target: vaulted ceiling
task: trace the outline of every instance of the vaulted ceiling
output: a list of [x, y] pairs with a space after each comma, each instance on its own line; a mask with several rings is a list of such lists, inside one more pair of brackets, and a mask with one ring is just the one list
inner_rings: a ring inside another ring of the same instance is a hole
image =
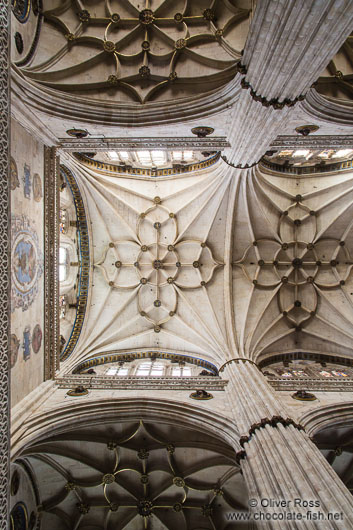
[[349, 170], [307, 176], [285, 175], [261, 166], [245, 171], [234, 170], [216, 157], [210, 167], [176, 177], [147, 177], [129, 176], [104, 169], [94, 168], [70, 156], [66, 164], [76, 178], [85, 202], [89, 221], [92, 270], [89, 301], [82, 332], [73, 355], [68, 360], [70, 368], [89, 358], [113, 352], [123, 352], [147, 348], [163, 351], [188, 352], [220, 365], [227, 360], [240, 355], [259, 361], [270, 355], [295, 351], [318, 352], [352, 357], [353, 280], [352, 175]]
[[24, 451], [19, 462], [25, 462], [33, 474], [38, 485], [38, 494], [41, 507], [41, 528], [70, 529], [138, 530], [145, 529], [171, 530], [195, 528], [206, 530], [224, 530], [230, 528], [226, 515], [236, 510], [247, 511], [247, 495], [239, 466], [234, 462], [235, 454], [229, 446], [210, 436], [206, 440], [199, 432], [161, 423], [152, 425], [142, 422], [136, 423], [94, 425], [89, 428], [66, 432], [38, 442]]
[[[225, 84], [234, 76], [236, 64], [240, 59], [248, 32], [251, 4], [250, 0], [217, 0], [178, 1], [162, 0], [120, 2], [116, 0], [101, 2], [68, 0], [64, 2], [53, 0], [44, 2], [43, 21], [35, 56], [29, 63], [22, 66], [23, 73], [30, 79], [49, 87], [95, 98], [99, 100], [130, 101], [142, 103], [153, 100], [167, 100], [212, 90]], [[17, 51], [17, 62], [21, 66], [22, 62]]]

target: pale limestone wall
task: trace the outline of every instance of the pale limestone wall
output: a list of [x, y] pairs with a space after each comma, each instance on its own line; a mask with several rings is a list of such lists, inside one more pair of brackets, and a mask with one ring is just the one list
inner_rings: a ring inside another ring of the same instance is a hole
[[15, 405], [42, 382], [44, 369], [43, 312], [44, 303], [43, 224], [43, 144], [25, 130], [17, 121], [13, 120], [11, 134], [11, 148], [12, 162], [16, 163], [16, 168], [12, 165], [11, 180], [11, 245], [12, 249], [11, 282], [11, 406]]
[[287, 409], [290, 413], [291, 417], [298, 421], [301, 417], [310, 412], [327, 406], [340, 405], [347, 405], [352, 402], [352, 393], [348, 392], [313, 392], [317, 399], [314, 401], [309, 402], [296, 400], [291, 397], [294, 392], [287, 392], [281, 391], [277, 393], [281, 402]]

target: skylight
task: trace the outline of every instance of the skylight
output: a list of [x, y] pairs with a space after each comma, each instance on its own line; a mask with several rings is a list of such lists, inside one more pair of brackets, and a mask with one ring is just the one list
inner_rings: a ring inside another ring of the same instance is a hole
[[309, 156], [310, 150], [297, 150], [291, 155], [294, 157], [306, 157], [306, 159], [308, 154]]

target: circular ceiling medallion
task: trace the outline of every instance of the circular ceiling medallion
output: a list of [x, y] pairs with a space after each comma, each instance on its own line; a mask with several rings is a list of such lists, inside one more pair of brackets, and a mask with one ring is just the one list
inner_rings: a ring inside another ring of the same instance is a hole
[[302, 135], [304, 136], [308, 136], [310, 133], [315, 132], [319, 129], [319, 126], [315, 125], [302, 125], [304, 126], [300, 126], [295, 129], [297, 133]]
[[153, 23], [154, 19], [154, 15], [152, 10], [148, 9], [145, 9], [141, 11], [139, 15], [139, 20], [141, 24], [145, 25], [149, 25]]
[[17, 289], [21, 292], [27, 292], [31, 290], [36, 282], [37, 278], [37, 246], [30, 233], [19, 232], [14, 242], [14, 246], [12, 252], [12, 264], [13, 280]]
[[10, 524], [11, 530], [27, 530], [28, 526], [28, 514], [27, 509], [25, 504], [19, 501], [14, 507], [11, 512], [10, 517]]
[[304, 401], [313, 401], [317, 399], [315, 395], [307, 392], [304, 390], [300, 390], [298, 391], [292, 395], [292, 398], [297, 400]]
[[88, 390], [84, 387], [81, 385], [73, 389], [69, 390], [67, 393], [67, 395], [72, 396], [81, 396], [86, 395], [88, 394]]
[[28, 19], [30, 13], [31, 7], [31, 0], [12, 0], [12, 11], [17, 20], [21, 23], [25, 23]]
[[199, 126], [191, 129], [191, 132], [200, 138], [203, 138], [213, 133], [214, 132], [214, 128], [207, 126]]
[[111, 484], [115, 482], [115, 475], [113, 474], [108, 474], [110, 473], [103, 475], [102, 480], [103, 484]]
[[74, 129], [68, 129], [66, 132], [69, 136], [74, 137], [80, 139], [80, 138], [84, 138], [88, 136], [88, 130], [78, 129], [72, 128]]
[[209, 393], [204, 390], [196, 390], [194, 393], [190, 394], [190, 398], [197, 400], [208, 400], [213, 398], [213, 395]]

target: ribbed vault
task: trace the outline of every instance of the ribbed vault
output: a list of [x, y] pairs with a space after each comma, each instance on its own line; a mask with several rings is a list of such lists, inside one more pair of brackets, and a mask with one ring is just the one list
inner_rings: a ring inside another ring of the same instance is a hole
[[79, 95], [92, 97], [98, 100], [127, 101], [142, 103], [153, 100], [167, 100], [212, 90], [222, 86], [234, 77], [236, 64], [240, 59], [248, 31], [251, 2], [247, 0], [233, 0], [163, 1], [157, 0], [142, 2], [130, 1], [121, 3], [115, 0], [102, 2], [67, 0], [63, 2], [43, 0], [43, 24], [32, 60], [21, 69], [28, 78], [45, 86]]
[[91, 168], [71, 158], [66, 164], [76, 179], [85, 202], [91, 232], [90, 241], [92, 268], [89, 299], [84, 326], [74, 353], [70, 359], [70, 365], [106, 352], [135, 350], [141, 348], [151, 348], [163, 351], [190, 352], [219, 364], [231, 356], [227, 326], [228, 315], [225, 306], [226, 302], [222, 293], [229, 289], [225, 264], [228, 212], [232, 210], [229, 193], [233, 170], [218, 162], [209, 168], [176, 177], [156, 178], [121, 175]]
[[142, 421], [134, 423], [130, 421], [122, 424], [111, 423], [84, 428], [43, 439], [22, 452], [19, 462], [24, 461], [32, 469], [41, 504], [41, 525], [58, 529], [138, 529], [198, 529], [211, 530], [228, 528], [226, 512], [247, 509], [247, 495], [239, 468], [234, 462], [235, 454], [230, 447], [211, 435], [206, 438], [195, 430], [188, 430], [162, 423], [152, 424]]
[[266, 172], [260, 167], [241, 174], [238, 181], [237, 197], [235, 205], [233, 260], [233, 297], [238, 347], [241, 353], [254, 360], [260, 360], [272, 353], [296, 351], [337, 353], [352, 357], [352, 333], [351, 329], [353, 280], [351, 275], [353, 242], [352, 223], [352, 183], [350, 171], [336, 174], [313, 175], [303, 178]]

